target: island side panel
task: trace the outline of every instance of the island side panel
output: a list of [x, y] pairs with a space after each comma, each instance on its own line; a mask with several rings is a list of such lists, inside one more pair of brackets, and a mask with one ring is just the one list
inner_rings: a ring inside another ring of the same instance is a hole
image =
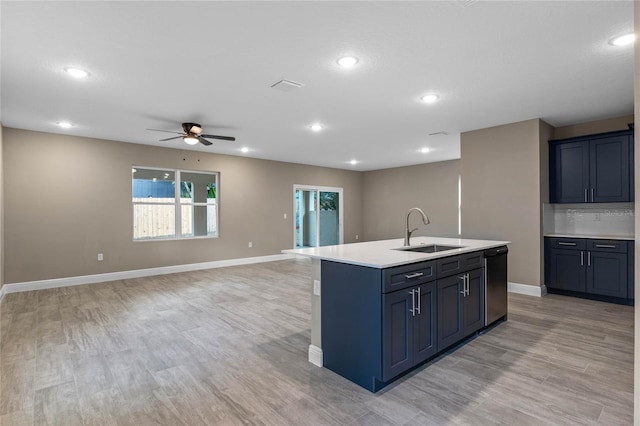
[[[321, 336], [322, 336], [321, 324], [321, 285], [322, 281], [321, 276], [321, 260], [313, 257], [312, 264], [311, 319], [311, 343], [309, 347], [308, 360], [313, 364], [320, 367], [323, 367], [323, 356]], [[320, 290], [318, 293], [316, 289]]]
[[382, 379], [382, 300], [381, 296], [382, 274], [380, 269], [323, 260], [321, 265], [322, 283], [322, 303], [321, 307], [323, 366], [372, 391], [375, 391], [376, 381]]

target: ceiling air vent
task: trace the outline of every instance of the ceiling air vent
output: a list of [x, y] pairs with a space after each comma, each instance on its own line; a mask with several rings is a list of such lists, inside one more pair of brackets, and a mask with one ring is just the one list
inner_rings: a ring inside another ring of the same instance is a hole
[[304, 86], [303, 84], [288, 80], [280, 80], [269, 87], [285, 92], [289, 92], [300, 88]]
[[444, 136], [448, 135], [448, 133], [444, 131], [438, 131], [440, 132], [430, 133], [429, 136], [440, 136], [440, 135]]

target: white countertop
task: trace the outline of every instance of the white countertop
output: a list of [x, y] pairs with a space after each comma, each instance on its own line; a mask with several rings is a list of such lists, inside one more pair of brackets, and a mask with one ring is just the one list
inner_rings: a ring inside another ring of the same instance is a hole
[[590, 235], [586, 234], [581, 234], [555, 233], [545, 233], [544, 236], [547, 237], [573, 238], [603, 239], [618, 240], [631, 240], [631, 241], [635, 240], [635, 235], [615, 235], [593, 234]]
[[297, 255], [375, 268], [386, 268], [423, 261], [502, 246], [511, 243], [507, 241], [499, 241], [432, 237], [431, 237], [411, 237], [411, 247], [434, 244], [456, 246], [462, 247], [435, 253], [425, 253], [397, 250], [403, 248], [403, 239], [383, 240], [367, 242], [308, 248], [283, 250], [282, 252]]

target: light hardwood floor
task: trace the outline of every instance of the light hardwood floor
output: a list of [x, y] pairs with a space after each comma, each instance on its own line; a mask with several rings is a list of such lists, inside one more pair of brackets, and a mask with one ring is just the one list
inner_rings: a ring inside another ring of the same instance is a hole
[[305, 260], [293, 260], [6, 295], [1, 307], [0, 425], [56, 424], [61, 425], [228, 425], [241, 424], [298, 425], [340, 424], [345, 425], [513, 425], [632, 424], [633, 336], [633, 308], [553, 295], [539, 298], [511, 294], [509, 298], [509, 320], [405, 377], [374, 395], [328, 370], [316, 367], [306, 361], [310, 335], [310, 263]]

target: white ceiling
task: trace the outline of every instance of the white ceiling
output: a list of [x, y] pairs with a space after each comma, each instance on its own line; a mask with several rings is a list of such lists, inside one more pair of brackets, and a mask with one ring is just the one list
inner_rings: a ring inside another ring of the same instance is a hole
[[[497, 1], [460, 0], [435, 2], [16, 2], [1, 1], [1, 119], [4, 126], [130, 142], [358, 170], [368, 170], [459, 158], [459, 132], [539, 117], [556, 126], [633, 113], [633, 48], [608, 45], [610, 38], [633, 31], [633, 1]], [[147, 127], [178, 131], [182, 121], [202, 123], [205, 133], [237, 136], [237, 142], [216, 141], [212, 147], [191, 147], [180, 140], [157, 142], [170, 134], [149, 132]], [[294, 92], [282, 92], [269, 87], [284, 78], [305, 84]], [[335, 59], [346, 54], [357, 56], [361, 62], [350, 71], [339, 68]], [[62, 70], [71, 65], [89, 70], [91, 77], [76, 81]], [[420, 103], [420, 96], [433, 90], [442, 96], [435, 104]], [[318, 120], [326, 126], [321, 133], [312, 133], [307, 126]], [[67, 131], [55, 126], [58, 120], [70, 120], [76, 126]], [[251, 149], [246, 155], [239, 152], [242, 145]], [[430, 154], [419, 153], [421, 147], [430, 147]], [[450, 135], [428, 136], [442, 130]]]

